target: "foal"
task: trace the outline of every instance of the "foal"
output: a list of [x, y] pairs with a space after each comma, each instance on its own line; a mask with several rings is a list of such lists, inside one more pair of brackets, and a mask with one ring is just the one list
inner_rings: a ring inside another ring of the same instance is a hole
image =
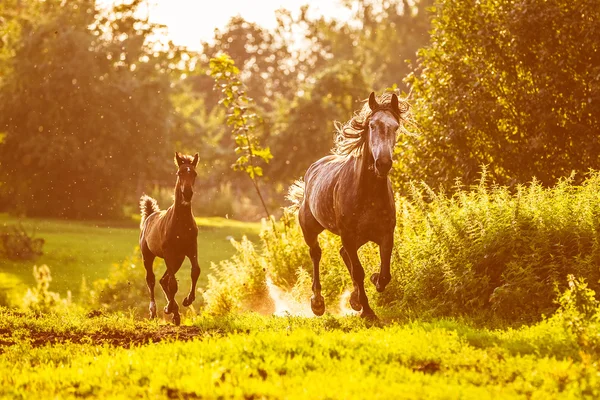
[[320, 316], [326, 311], [321, 289], [319, 270], [321, 251], [318, 241], [319, 234], [326, 229], [341, 237], [342, 246], [340, 254], [351, 276], [354, 288], [350, 298], [350, 306], [357, 311], [362, 310], [361, 317], [377, 318], [369, 305], [364, 286], [365, 273], [357, 254], [358, 249], [369, 240], [379, 245], [381, 261], [380, 272], [372, 275], [371, 280], [380, 293], [391, 280], [390, 267], [396, 221], [394, 197], [388, 174], [392, 166], [397, 131], [405, 120], [402, 115], [408, 111], [408, 103], [400, 103], [396, 94], [383, 94], [378, 101], [372, 92], [367, 103], [347, 124], [337, 127], [336, 145], [333, 154], [322, 158], [311, 165], [305, 174], [304, 182], [299, 181], [291, 187], [288, 197], [299, 209], [299, 222], [313, 262], [313, 295], [311, 299], [311, 307], [314, 314]]
[[189, 306], [195, 299], [196, 284], [200, 273], [200, 269], [197, 259], [197, 241], [198, 229], [191, 208], [191, 203], [194, 182], [197, 175], [195, 169], [198, 162], [198, 152], [193, 157], [175, 152], [175, 161], [178, 168], [175, 189], [174, 203], [166, 210], [160, 210], [155, 200], [149, 196], [143, 195], [140, 200], [141, 222], [140, 247], [146, 272], [146, 279], [150, 296], [150, 318], [156, 318], [156, 305], [154, 296], [155, 276], [153, 270], [153, 262], [156, 257], [164, 258], [167, 270], [159, 281], [167, 300], [167, 304], [163, 311], [167, 314], [173, 314], [173, 321], [176, 326], [180, 324], [179, 306], [175, 300], [175, 295], [178, 289], [177, 281], [175, 276], [187, 255], [191, 263], [191, 276], [192, 280], [190, 292], [183, 302], [183, 306]]

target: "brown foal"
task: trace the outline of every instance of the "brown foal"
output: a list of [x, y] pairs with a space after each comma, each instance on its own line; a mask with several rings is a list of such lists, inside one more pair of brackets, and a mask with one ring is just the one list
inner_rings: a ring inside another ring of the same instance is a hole
[[183, 301], [183, 305], [187, 307], [194, 301], [197, 281], [200, 274], [200, 269], [197, 259], [197, 242], [198, 228], [192, 213], [191, 204], [194, 182], [197, 175], [195, 169], [198, 162], [198, 153], [192, 156], [175, 153], [175, 161], [178, 168], [175, 189], [174, 203], [166, 210], [160, 210], [155, 199], [143, 194], [140, 201], [141, 221], [140, 247], [146, 272], [146, 281], [148, 286], [150, 298], [150, 318], [156, 318], [156, 306], [154, 294], [155, 278], [153, 270], [153, 262], [156, 257], [164, 258], [167, 270], [159, 281], [167, 300], [167, 304], [163, 311], [167, 314], [173, 314], [173, 321], [175, 325], [180, 325], [179, 307], [175, 299], [175, 295], [178, 289], [177, 281], [175, 276], [187, 255], [191, 263], [191, 277], [192, 281], [189, 294]]

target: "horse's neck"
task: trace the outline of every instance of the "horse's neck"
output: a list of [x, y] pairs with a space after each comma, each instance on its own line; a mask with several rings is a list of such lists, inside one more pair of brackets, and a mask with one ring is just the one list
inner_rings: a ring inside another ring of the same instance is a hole
[[176, 219], [180, 219], [182, 217], [189, 217], [193, 218], [191, 207], [191, 201], [186, 205], [183, 204], [183, 196], [180, 189], [180, 182], [178, 178], [175, 188], [174, 200], [173, 209], [173, 215]]

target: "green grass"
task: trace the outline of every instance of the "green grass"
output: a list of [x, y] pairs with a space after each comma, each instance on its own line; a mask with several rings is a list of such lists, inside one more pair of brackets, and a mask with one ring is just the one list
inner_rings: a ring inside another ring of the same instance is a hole
[[[77, 299], [83, 276], [88, 283], [95, 280], [108, 277], [111, 266], [120, 262], [135, 251], [139, 236], [139, 226], [137, 221], [72, 221], [41, 219], [28, 219], [20, 220], [0, 213], [0, 227], [16, 224], [20, 221], [29, 233], [35, 229], [36, 237], [45, 238], [44, 254], [35, 261], [18, 261], [0, 260], [0, 289], [10, 289], [21, 293], [26, 287], [35, 285], [32, 270], [33, 265], [47, 264], [51, 268], [52, 276], [51, 290], [65, 295], [69, 289]], [[239, 240], [245, 234], [252, 240], [257, 240], [261, 223], [249, 223], [220, 218], [197, 218], [200, 231], [198, 239], [199, 263], [204, 272], [200, 278], [200, 285], [204, 286], [208, 269], [211, 263], [230, 257], [235, 251], [227, 239], [230, 236]], [[164, 268], [164, 261], [156, 259], [155, 266], [156, 273], [161, 275]], [[189, 275], [183, 271], [189, 271], [189, 261], [186, 260], [179, 275]], [[186, 279], [183, 283], [187, 285], [190, 278]]]
[[[408, 399], [569, 398], [596, 398], [600, 393], [600, 376], [597, 357], [581, 351], [576, 342], [560, 325], [550, 321], [516, 330], [495, 330], [477, 329], [454, 320], [443, 320], [402, 324], [391, 322], [370, 326], [358, 317], [333, 318], [261, 317], [254, 314], [244, 314], [218, 318], [203, 316], [184, 320], [185, 326], [177, 328], [154, 321], [137, 321], [130, 317], [111, 314], [93, 318], [74, 312], [37, 318], [29, 314], [16, 314], [0, 309], [0, 397], [13, 398], [220, 398], [230, 398], [345, 399], [404, 398]], [[38, 341], [41, 336], [57, 342], [50, 346]], [[139, 341], [146, 335], [149, 340]]]

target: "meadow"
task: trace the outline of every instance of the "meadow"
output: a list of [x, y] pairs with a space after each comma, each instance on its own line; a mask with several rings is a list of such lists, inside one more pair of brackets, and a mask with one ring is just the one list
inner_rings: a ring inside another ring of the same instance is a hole
[[[47, 264], [52, 270], [52, 290], [64, 296], [70, 291], [76, 301], [79, 296], [83, 277], [88, 284], [99, 279], [108, 278], [112, 267], [138, 252], [139, 220], [105, 221], [73, 221], [53, 219], [20, 219], [0, 213], [0, 228], [21, 223], [26, 231], [44, 239], [43, 255], [33, 261], [13, 261], [4, 259], [0, 260], [0, 289], [15, 297], [26, 288], [35, 285], [32, 269], [33, 265]], [[201, 268], [206, 272], [211, 263], [230, 257], [236, 251], [228, 239], [233, 238], [239, 240], [245, 235], [251, 240], [257, 240], [261, 223], [248, 223], [217, 217], [210, 218], [196, 218], [199, 229], [198, 241], [199, 245], [198, 257]], [[189, 285], [189, 261], [186, 260], [178, 276], [185, 285]], [[165, 268], [164, 262], [158, 258], [155, 262], [155, 270], [157, 274]], [[200, 275], [200, 287], [206, 284], [206, 273]]]
[[0, 309], [0, 398], [169, 398], [173, 399], [226, 398], [260, 399], [264, 398], [317, 399], [350, 398], [362, 399], [385, 398], [418, 399], [508, 399], [597, 398], [600, 394], [600, 375], [597, 355], [578, 341], [578, 336], [566, 328], [564, 319], [556, 318], [518, 329], [490, 330], [454, 320], [408, 321], [385, 320], [373, 325], [355, 317], [269, 317], [248, 313], [221, 317], [199, 316], [185, 319], [179, 328], [156, 321], [140, 321], [122, 314], [92, 316], [73, 311], [40, 316]]

